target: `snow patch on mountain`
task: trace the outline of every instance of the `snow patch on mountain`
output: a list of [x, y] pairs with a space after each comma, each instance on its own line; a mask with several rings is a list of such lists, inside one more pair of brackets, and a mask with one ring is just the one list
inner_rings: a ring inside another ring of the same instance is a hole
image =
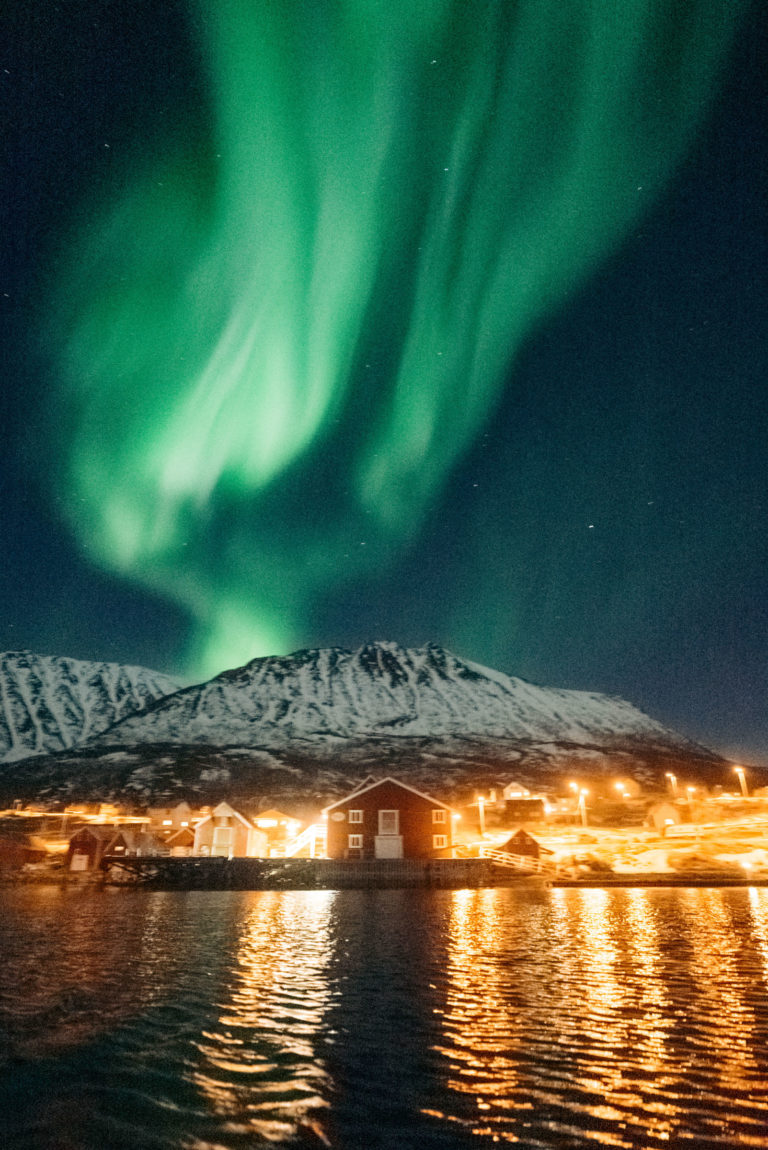
[[87, 739], [138, 710], [179, 689], [180, 684], [170, 677], [143, 668], [35, 654], [28, 651], [11, 651], [0, 654], [0, 761], [12, 762], [31, 756], [61, 751]]
[[283, 747], [301, 740], [324, 743], [335, 738], [470, 736], [604, 746], [638, 742], [677, 749], [693, 745], [622, 699], [595, 693], [541, 687], [461, 659], [436, 645], [408, 650], [390, 642], [370, 643], [354, 651], [338, 648], [303, 650], [289, 656], [259, 658], [200, 685], [180, 691], [119, 722], [90, 742], [123, 745], [170, 743]]

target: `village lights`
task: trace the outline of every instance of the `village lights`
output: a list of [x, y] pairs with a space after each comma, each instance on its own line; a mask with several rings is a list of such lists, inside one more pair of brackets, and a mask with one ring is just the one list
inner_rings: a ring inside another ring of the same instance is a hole
[[737, 773], [739, 780], [742, 795], [747, 798], [749, 794], [746, 782], [744, 768], [740, 766], [736, 766], [732, 769]]
[[677, 779], [676, 775], [670, 772], [666, 772], [665, 776], [669, 781], [670, 789], [672, 796], [676, 798], [678, 795], [678, 790]]

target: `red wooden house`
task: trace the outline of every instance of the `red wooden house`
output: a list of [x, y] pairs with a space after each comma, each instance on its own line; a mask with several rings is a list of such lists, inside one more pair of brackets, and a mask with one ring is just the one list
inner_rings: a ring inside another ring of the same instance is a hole
[[421, 858], [452, 857], [453, 836], [452, 817], [454, 812], [445, 804], [394, 778], [388, 777], [378, 780], [368, 779], [350, 794], [327, 807], [323, 814], [327, 820], [327, 857], [337, 859], [383, 858]]
[[554, 853], [544, 846], [524, 829], [520, 828], [503, 843], [498, 849], [504, 852], [521, 856], [534, 858], [538, 859], [545, 855], [550, 855]]
[[111, 824], [89, 824], [82, 827], [71, 836], [65, 862], [68, 869], [75, 871], [95, 870], [99, 867], [104, 855], [135, 855], [141, 852], [140, 836], [131, 829]]

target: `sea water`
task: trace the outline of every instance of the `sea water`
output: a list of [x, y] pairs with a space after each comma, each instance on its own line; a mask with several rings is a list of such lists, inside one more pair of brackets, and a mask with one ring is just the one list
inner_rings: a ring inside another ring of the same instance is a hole
[[237, 1150], [285, 1145], [353, 1150], [486, 1147], [768, 1147], [768, 889], [552, 889], [263, 892], [161, 892], [27, 885], [0, 889], [0, 1145], [17, 1150], [161, 1150]]

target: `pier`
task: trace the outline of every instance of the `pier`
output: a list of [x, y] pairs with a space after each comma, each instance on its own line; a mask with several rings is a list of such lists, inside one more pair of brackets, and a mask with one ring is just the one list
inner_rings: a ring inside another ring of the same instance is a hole
[[525, 872], [504, 870], [486, 858], [417, 860], [409, 859], [335, 860], [296, 858], [234, 858], [106, 855], [100, 863], [107, 882], [132, 882], [158, 889], [209, 890], [237, 890], [409, 888], [425, 887], [454, 889], [516, 885], [528, 877]]

